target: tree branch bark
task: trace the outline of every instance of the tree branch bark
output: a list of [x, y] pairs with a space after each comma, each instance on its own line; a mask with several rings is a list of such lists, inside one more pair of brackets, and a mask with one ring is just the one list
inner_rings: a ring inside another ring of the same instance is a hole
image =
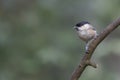
[[78, 80], [82, 73], [84, 71], [87, 66], [92, 66], [96, 68], [97, 67], [96, 64], [90, 61], [91, 57], [92, 57], [93, 53], [98, 45], [99, 45], [101, 41], [102, 41], [115, 29], [120, 25], [120, 18], [118, 18], [118, 19], [114, 21], [105, 28], [96, 38], [94, 38], [88, 46], [88, 51], [85, 52], [83, 57], [81, 61], [77, 67], [72, 74], [71, 78], [69, 79], [72, 80]]

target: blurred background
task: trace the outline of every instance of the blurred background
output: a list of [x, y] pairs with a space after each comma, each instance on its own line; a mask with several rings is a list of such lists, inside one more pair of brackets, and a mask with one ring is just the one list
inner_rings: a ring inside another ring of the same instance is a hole
[[[73, 0], [18, 0], [0, 0], [0, 80], [68, 80], [70, 77], [73, 71], [79, 63], [83, 55], [84, 51], [85, 43], [79, 39], [74, 30], [73, 31], [73, 26], [77, 23], [84, 20], [89, 22], [95, 26], [98, 32], [102, 31], [107, 25], [120, 16], [120, 0]], [[93, 55], [92, 60], [96, 62], [99, 65], [97, 69], [91, 67], [87, 67], [81, 77], [81, 80], [120, 80], [120, 28], [118, 28], [112, 32], [97, 48]]]

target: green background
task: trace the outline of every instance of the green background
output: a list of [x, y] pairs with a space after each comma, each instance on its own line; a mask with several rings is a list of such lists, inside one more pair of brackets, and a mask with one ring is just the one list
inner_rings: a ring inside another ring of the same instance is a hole
[[[69, 80], [70, 77], [73, 71], [79, 63], [83, 55], [84, 51], [85, 43], [81, 40], [78, 37], [72, 27], [77, 23], [84, 20], [90, 22], [98, 31], [98, 33], [104, 29], [107, 25], [120, 16], [120, 0], [0, 0], [0, 80]], [[97, 69], [91, 67], [87, 67], [81, 77], [81, 80], [120, 80], [120, 28], [118, 28], [108, 36], [97, 48], [91, 60], [95, 62], [99, 65]]]

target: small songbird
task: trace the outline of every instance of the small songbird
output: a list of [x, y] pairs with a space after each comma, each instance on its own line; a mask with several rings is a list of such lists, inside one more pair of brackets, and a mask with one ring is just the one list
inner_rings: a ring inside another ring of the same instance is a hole
[[91, 40], [97, 36], [97, 32], [93, 26], [88, 22], [87, 21], [83, 21], [78, 23], [74, 26], [75, 31], [76, 30], [79, 37], [81, 39], [87, 43]]

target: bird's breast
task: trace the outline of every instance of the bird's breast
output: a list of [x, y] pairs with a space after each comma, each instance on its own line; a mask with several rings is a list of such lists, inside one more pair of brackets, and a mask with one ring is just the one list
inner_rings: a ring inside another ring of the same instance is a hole
[[96, 33], [97, 32], [91, 29], [89, 30], [78, 31], [78, 34], [81, 39], [85, 41], [89, 41], [90, 40], [95, 36]]

